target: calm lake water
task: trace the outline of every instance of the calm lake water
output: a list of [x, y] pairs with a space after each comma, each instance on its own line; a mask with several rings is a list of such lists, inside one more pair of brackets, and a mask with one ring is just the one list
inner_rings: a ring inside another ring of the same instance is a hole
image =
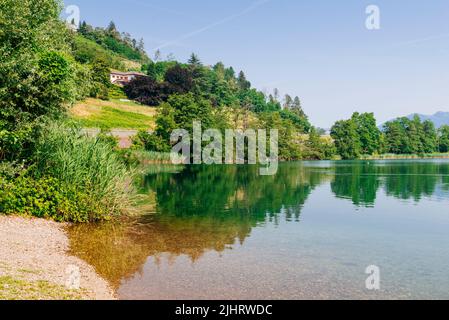
[[[192, 166], [175, 169], [167, 167], [142, 179], [142, 198], [139, 218], [130, 218], [120, 222], [74, 226], [70, 230], [73, 253], [91, 263], [103, 277], [111, 282], [121, 299], [395, 299], [449, 299], [449, 160], [422, 161], [304, 162], [281, 164], [277, 176], [259, 177], [257, 168], [250, 166]], [[381, 287], [379, 291], [367, 291], [365, 269], [373, 264], [380, 268]]]

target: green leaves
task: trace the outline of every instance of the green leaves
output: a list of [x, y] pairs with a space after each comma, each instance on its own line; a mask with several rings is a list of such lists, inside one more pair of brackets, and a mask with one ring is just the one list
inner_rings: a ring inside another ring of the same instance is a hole
[[59, 20], [60, 2], [55, 0], [25, 0], [21, 1], [7, 0], [0, 0], [0, 31], [0, 53], [2, 57], [0, 63], [0, 123], [9, 130], [13, 130], [21, 121], [31, 121], [42, 116], [59, 117], [64, 110], [63, 103], [71, 100], [73, 82], [67, 81], [71, 76], [69, 60], [65, 58], [69, 48], [68, 31], [64, 24]]
[[42, 78], [49, 82], [51, 84], [59, 84], [66, 79], [69, 74], [69, 64], [67, 60], [63, 56], [63, 55], [57, 52], [45, 52], [41, 54], [38, 64], [42, 74]]
[[387, 151], [391, 153], [400, 154], [419, 154], [432, 153], [438, 151], [438, 141], [436, 129], [430, 121], [421, 122], [420, 118], [417, 116], [411, 120], [405, 117], [388, 122], [384, 126], [385, 139]]
[[361, 147], [360, 138], [357, 132], [357, 127], [355, 122], [351, 119], [349, 120], [345, 120], [337, 121], [334, 125], [331, 130], [331, 135], [335, 142], [338, 154], [340, 154], [343, 159], [357, 159], [361, 154]]
[[443, 126], [439, 129], [439, 148], [440, 152], [449, 152], [449, 126], [447, 125]]

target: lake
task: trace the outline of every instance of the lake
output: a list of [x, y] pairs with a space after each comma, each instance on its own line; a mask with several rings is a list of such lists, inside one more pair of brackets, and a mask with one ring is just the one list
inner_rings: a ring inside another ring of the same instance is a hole
[[[276, 176], [260, 176], [255, 166], [215, 166], [161, 167], [138, 181], [142, 191], [138, 215], [115, 222], [72, 226], [69, 230], [72, 252], [94, 266], [100, 275], [110, 282], [121, 299], [449, 299], [449, 161], [445, 160], [406, 161], [300, 162], [281, 164]], [[367, 266], [378, 266], [380, 273], [380, 290], [367, 290]]]

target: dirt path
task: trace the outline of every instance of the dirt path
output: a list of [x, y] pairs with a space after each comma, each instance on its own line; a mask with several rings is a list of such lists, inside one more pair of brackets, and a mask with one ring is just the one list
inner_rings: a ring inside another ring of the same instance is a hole
[[[106, 281], [97, 274], [94, 269], [85, 262], [68, 254], [69, 241], [64, 230], [65, 225], [42, 219], [38, 219], [0, 216], [0, 299], [90, 299], [105, 300], [114, 299], [113, 293]], [[75, 289], [79, 285], [81, 289]], [[73, 286], [70, 290], [68, 285]]]

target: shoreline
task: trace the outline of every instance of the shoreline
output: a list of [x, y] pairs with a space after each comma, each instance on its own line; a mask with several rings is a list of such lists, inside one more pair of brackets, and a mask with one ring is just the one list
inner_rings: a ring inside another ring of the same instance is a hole
[[[69, 253], [69, 240], [65, 228], [68, 224], [55, 222], [43, 219], [14, 216], [0, 216], [0, 300], [49, 300], [116, 300], [115, 295], [108, 282], [99, 276], [92, 266]], [[75, 288], [79, 280], [79, 289], [70, 289], [67, 285], [71, 278]]]

